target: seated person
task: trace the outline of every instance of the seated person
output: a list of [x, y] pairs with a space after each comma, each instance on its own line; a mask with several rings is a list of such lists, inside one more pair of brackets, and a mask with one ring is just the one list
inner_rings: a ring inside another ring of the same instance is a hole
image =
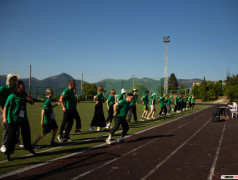
[[227, 111], [228, 116], [231, 117], [231, 112], [236, 112], [237, 111], [237, 107], [238, 107], [236, 102], [232, 102], [232, 105], [228, 105], [229, 109]]

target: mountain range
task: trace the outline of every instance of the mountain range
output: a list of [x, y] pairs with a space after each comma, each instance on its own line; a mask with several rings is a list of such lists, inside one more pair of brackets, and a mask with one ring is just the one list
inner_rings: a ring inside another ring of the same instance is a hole
[[[56, 88], [66, 88], [68, 85], [68, 81], [73, 78], [73, 77], [65, 73], [60, 74], [55, 76], [52, 76], [42, 80], [38, 80], [37, 78], [32, 77], [31, 79], [31, 83], [32, 87]], [[95, 83], [98, 86], [102, 86], [107, 89], [122, 89], [120, 88], [130, 89], [133, 85], [133, 79], [131, 78], [126, 80], [110, 79], [105, 79]], [[160, 79], [162, 81], [148, 78], [144, 78], [138, 79], [140, 78], [135, 78], [134, 81], [135, 84], [140, 84], [145, 86], [149, 89], [156, 89], [161, 83], [162, 87], [164, 83], [164, 78]], [[182, 84], [186, 86], [186, 88], [191, 88], [193, 84], [193, 83], [197, 83], [203, 81], [200, 79], [178, 79], [178, 84], [182, 86]], [[0, 86], [1, 86], [5, 85], [6, 81], [6, 75], [0, 75]], [[25, 79], [22, 79], [25, 83], [27, 87], [29, 83], [29, 78]], [[81, 83], [81, 80], [76, 80], [77, 87], [79, 88]], [[89, 82], [83, 81], [83, 83], [87, 83]]]

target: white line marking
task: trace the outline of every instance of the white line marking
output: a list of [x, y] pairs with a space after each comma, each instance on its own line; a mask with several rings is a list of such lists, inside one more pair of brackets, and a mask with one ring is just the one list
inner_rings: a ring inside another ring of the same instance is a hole
[[202, 130], [211, 120], [210, 118], [204, 125], [200, 128], [191, 136], [183, 143], [171, 153], [170, 154], [170, 155], [161, 162], [153, 169], [146, 175], [142, 178], [141, 179], [141, 180], [145, 180], [146, 179], [151, 175], [159, 168], [165, 163], [179, 150], [187, 143]]
[[221, 147], [223, 139], [226, 126], [226, 123], [225, 123], [223, 128], [221, 138], [220, 138], [218, 146], [214, 160], [210, 170], [209, 175], [207, 180], [212, 180], [212, 178], [214, 174], [215, 169], [217, 161]]

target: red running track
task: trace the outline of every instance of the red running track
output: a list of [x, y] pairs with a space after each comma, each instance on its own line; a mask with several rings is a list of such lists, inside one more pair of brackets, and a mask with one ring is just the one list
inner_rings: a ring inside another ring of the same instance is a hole
[[237, 141], [238, 133], [238, 121], [236, 118], [214, 123], [211, 119], [211, 111], [216, 107], [212, 107], [193, 114], [179, 119], [170, 123], [159, 126], [139, 134], [134, 135], [127, 138], [127, 143], [107, 145], [63, 159], [55, 161], [39, 167], [35, 168], [7, 177], [7, 179], [90, 179], [111, 179], [115, 180], [126, 179], [135, 180], [133, 179], [150, 180], [158, 179], [163, 180], [173, 179], [180, 180], [190, 179], [188, 180], [220, 179], [222, 175], [238, 175], [238, 145]]

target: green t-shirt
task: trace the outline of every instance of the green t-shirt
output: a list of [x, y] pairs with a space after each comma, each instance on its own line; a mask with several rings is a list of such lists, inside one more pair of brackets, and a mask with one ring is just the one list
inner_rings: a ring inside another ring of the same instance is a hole
[[184, 100], [185, 104], [188, 100], [188, 97], [185, 97]]
[[111, 95], [109, 95], [108, 100], [108, 107], [113, 106], [115, 103], [115, 97]]
[[175, 103], [177, 104], [179, 101], [180, 103], [179, 98], [177, 95], [175, 98]]
[[167, 101], [167, 105], [170, 105], [171, 104], [171, 100], [168, 96]]
[[7, 116], [7, 123], [20, 123], [28, 121], [27, 115], [26, 104], [28, 102], [26, 97], [25, 96], [22, 98], [14, 94], [10, 94], [5, 104], [5, 105], [8, 111]]
[[99, 93], [95, 96], [97, 96], [98, 100], [99, 103], [103, 103], [104, 101], [104, 97], [102, 93]]
[[124, 95], [120, 93], [121, 94], [119, 94], [117, 99], [119, 99], [119, 101], [123, 99], [124, 99]]
[[67, 88], [63, 91], [62, 95], [63, 97], [63, 102], [66, 109], [72, 109], [76, 107], [76, 98], [73, 90], [72, 90], [68, 88]]
[[192, 103], [195, 103], [195, 99], [196, 98], [192, 97]]
[[8, 85], [3, 85], [5, 86], [1, 86], [0, 89], [0, 104], [2, 108], [4, 108], [6, 101], [9, 95], [12, 94], [13, 90], [14, 92], [14, 88], [10, 89]]
[[42, 108], [44, 111], [44, 124], [50, 124], [54, 121], [52, 120], [55, 120], [55, 115], [53, 111], [53, 106], [52, 108], [51, 100], [49, 98], [45, 98], [43, 102], [43, 106]]
[[117, 102], [119, 106], [118, 106], [117, 110], [117, 114], [114, 116], [126, 117], [127, 114], [129, 109], [130, 109], [130, 103], [125, 99], [123, 99]]
[[133, 99], [131, 103], [129, 104], [132, 105], [136, 105], [136, 103], [138, 99], [138, 95], [136, 93], [134, 96], [133, 94]]
[[189, 102], [191, 102], [192, 98], [192, 96], [189, 96], [188, 101]]
[[156, 98], [153, 96], [150, 100], [150, 105], [155, 105]]
[[166, 106], [167, 99], [163, 97], [160, 97], [160, 107], [162, 107]]
[[146, 94], [142, 97], [143, 99], [144, 104], [145, 106], [148, 102], [148, 95]]

